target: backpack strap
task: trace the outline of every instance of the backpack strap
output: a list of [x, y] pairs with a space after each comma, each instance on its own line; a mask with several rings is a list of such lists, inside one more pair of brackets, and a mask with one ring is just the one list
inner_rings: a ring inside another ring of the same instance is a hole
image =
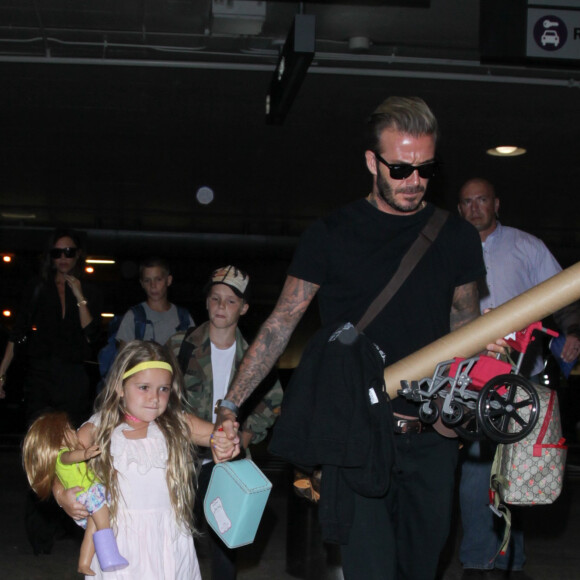
[[146, 325], [149, 324], [153, 325], [151, 321], [147, 320], [145, 310], [141, 303], [131, 307], [134, 317], [134, 331], [135, 339], [139, 340], [143, 340], [145, 333]]
[[179, 367], [184, 375], [186, 371], [190, 359], [194, 349], [194, 343], [186, 339], [192, 334], [195, 329], [196, 328], [192, 326], [187, 329], [182, 342], [180, 348], [177, 358]]
[[187, 330], [190, 326], [190, 315], [189, 311], [185, 308], [180, 306], [176, 306], [178, 312], [179, 322], [178, 326], [176, 327], [176, 331], [182, 331]]

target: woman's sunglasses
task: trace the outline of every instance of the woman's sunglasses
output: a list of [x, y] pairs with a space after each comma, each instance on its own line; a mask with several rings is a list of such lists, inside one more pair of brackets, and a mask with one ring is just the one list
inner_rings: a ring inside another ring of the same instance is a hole
[[64, 248], [52, 248], [49, 252], [50, 257], [53, 259], [57, 259], [64, 255], [65, 258], [73, 258], [76, 256], [78, 248], [74, 247], [68, 247]]

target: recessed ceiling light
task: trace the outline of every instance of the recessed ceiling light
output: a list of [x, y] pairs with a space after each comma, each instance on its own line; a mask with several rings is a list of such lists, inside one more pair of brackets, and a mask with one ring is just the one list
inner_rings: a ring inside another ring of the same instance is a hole
[[500, 146], [487, 150], [487, 154], [494, 156], [500, 156], [505, 157], [522, 155], [526, 153], [526, 149], [515, 146]]

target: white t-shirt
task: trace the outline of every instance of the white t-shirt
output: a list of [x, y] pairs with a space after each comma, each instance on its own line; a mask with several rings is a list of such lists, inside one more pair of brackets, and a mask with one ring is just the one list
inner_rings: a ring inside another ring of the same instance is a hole
[[[213, 404], [212, 409], [215, 409], [215, 405], [217, 401], [224, 398], [227, 392], [233, 367], [236, 348], [236, 341], [228, 349], [219, 349], [211, 342], [211, 357], [213, 381]], [[217, 419], [216, 414], [212, 411], [213, 423]]]
[[[227, 392], [233, 367], [236, 348], [236, 341], [232, 346], [226, 349], [219, 349], [211, 342], [211, 357], [213, 381], [213, 396], [212, 413], [214, 424], [216, 420], [216, 414], [213, 410], [218, 400], [224, 398]], [[203, 464], [209, 463], [212, 459], [203, 459]]]

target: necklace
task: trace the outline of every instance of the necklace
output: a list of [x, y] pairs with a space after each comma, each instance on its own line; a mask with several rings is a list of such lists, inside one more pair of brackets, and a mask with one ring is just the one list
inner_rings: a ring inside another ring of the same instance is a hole
[[145, 422], [141, 420], [130, 414], [126, 413], [125, 414], [125, 419], [138, 423], [142, 423]]

